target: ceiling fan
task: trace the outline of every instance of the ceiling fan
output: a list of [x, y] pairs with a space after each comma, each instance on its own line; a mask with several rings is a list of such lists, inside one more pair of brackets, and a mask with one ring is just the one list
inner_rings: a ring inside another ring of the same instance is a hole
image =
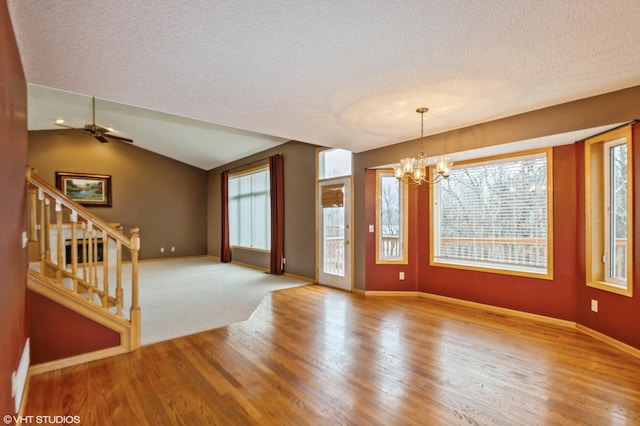
[[86, 132], [90, 134], [97, 140], [102, 143], [106, 143], [110, 141], [109, 139], [113, 139], [129, 143], [133, 143], [133, 140], [128, 138], [116, 135], [111, 134], [109, 133], [114, 131], [114, 128], [104, 127], [96, 124], [95, 117], [95, 97], [92, 97], [92, 109], [93, 119], [91, 124], [87, 124], [82, 128], [75, 128], [64, 124], [64, 119], [56, 119], [55, 124], [59, 126], [64, 127], [75, 130], [81, 130]]

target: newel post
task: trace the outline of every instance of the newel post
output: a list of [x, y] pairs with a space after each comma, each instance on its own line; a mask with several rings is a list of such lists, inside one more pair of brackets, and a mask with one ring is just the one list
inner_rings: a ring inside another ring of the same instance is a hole
[[33, 261], [40, 260], [39, 253], [38, 239], [37, 215], [37, 195], [38, 189], [30, 183], [28, 187], [29, 199], [29, 237], [28, 244], [29, 262]]
[[139, 348], [140, 344], [140, 312], [138, 292], [138, 261], [140, 245], [139, 228], [135, 227], [131, 229], [131, 234], [130, 238], [131, 244], [132, 278], [132, 297], [130, 314], [131, 324], [131, 333], [130, 350]]

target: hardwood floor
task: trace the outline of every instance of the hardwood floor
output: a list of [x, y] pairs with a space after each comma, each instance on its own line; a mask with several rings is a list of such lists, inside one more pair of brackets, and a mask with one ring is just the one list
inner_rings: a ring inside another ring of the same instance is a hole
[[146, 346], [133, 353], [32, 377], [25, 415], [79, 416], [83, 425], [192, 425], [215, 424], [229, 425], [272, 424], [297, 425], [464, 425], [640, 425], [640, 360], [593, 338], [572, 329], [421, 298], [403, 297], [363, 297], [319, 286], [308, 286], [275, 292], [265, 298], [249, 321], [185, 337]]

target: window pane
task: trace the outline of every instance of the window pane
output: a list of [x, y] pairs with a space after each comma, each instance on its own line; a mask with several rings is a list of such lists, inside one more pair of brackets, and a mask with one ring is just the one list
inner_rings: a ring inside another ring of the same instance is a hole
[[344, 249], [344, 239], [345, 229], [344, 222], [345, 216], [344, 211], [344, 207], [330, 207], [322, 209], [324, 230], [323, 228], [324, 242], [324, 255], [323, 272], [325, 273], [344, 276], [345, 272], [344, 265], [344, 260], [345, 256]]
[[402, 183], [392, 175], [380, 175], [380, 224], [379, 235], [380, 241], [379, 258], [382, 260], [397, 260], [403, 258], [402, 229], [402, 194], [401, 187]]
[[324, 179], [351, 175], [352, 171], [352, 152], [340, 149], [332, 149], [320, 152], [319, 157], [319, 170], [319, 178]]
[[268, 250], [270, 246], [270, 201], [269, 178], [269, 169], [262, 169], [254, 172], [229, 178], [229, 229], [231, 245]]
[[239, 205], [238, 198], [232, 198], [229, 195], [229, 201], [228, 205], [229, 213], [229, 229], [230, 245], [239, 245]]
[[609, 208], [610, 214], [610, 235], [608, 252], [610, 253], [609, 272], [610, 278], [624, 282], [626, 281], [627, 258], [626, 256], [627, 252], [627, 179], [626, 173], [627, 165], [627, 148], [625, 143], [623, 143], [609, 148], [609, 161], [610, 167], [609, 186], [610, 204]]
[[475, 163], [454, 167], [449, 178], [434, 187], [433, 209], [434, 213], [434, 259], [438, 262], [542, 274], [547, 274], [547, 161], [545, 153], [488, 162]]

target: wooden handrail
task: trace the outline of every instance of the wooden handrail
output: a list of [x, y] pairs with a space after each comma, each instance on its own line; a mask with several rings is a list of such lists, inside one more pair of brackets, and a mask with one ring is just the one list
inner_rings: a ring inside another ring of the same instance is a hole
[[[95, 215], [83, 206], [67, 197], [56, 188], [52, 186], [39, 176], [37, 174], [36, 170], [29, 167], [27, 170], [27, 181], [31, 184], [39, 188], [52, 199], [71, 210], [76, 210], [78, 214], [88, 219], [102, 229], [112, 229], [113, 227], [107, 222], [101, 218]], [[120, 241], [127, 246], [131, 245], [130, 238], [120, 232], [118, 233], [112, 233], [112, 236]], [[34, 223], [32, 219], [31, 223]]]
[[[127, 320], [131, 326], [127, 347], [132, 350], [140, 346], [140, 310], [138, 298], [138, 261], [140, 245], [139, 228], [131, 228], [131, 237], [123, 234], [119, 225], [116, 227], [95, 215], [87, 209], [69, 198], [38, 176], [33, 168], [28, 168], [26, 176], [29, 193], [29, 221], [30, 267], [31, 273], [36, 273], [46, 282], [62, 291], [67, 291], [75, 297], [82, 297], [103, 311]], [[127, 249], [131, 259], [131, 280], [129, 284], [123, 281], [123, 249]], [[131, 302], [128, 320], [123, 314], [125, 292], [131, 295]]]

